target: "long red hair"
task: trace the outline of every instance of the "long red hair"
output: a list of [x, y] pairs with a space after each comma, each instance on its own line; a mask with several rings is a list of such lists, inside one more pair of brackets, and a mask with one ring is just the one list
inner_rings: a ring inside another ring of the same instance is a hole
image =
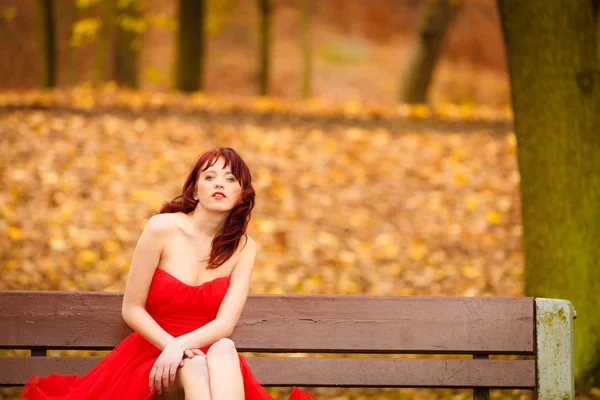
[[242, 191], [239, 199], [226, 218], [222, 229], [214, 238], [211, 245], [211, 251], [208, 265], [208, 269], [217, 268], [230, 258], [237, 249], [242, 237], [246, 235], [247, 226], [250, 219], [255, 200], [255, 193], [251, 181], [251, 176], [248, 166], [234, 149], [219, 147], [203, 153], [198, 159], [183, 186], [182, 193], [169, 202], [165, 202], [158, 213], [170, 213], [181, 212], [188, 214], [196, 208], [198, 201], [193, 198], [196, 188], [199, 174], [215, 164], [220, 157], [224, 158], [225, 162], [224, 167], [230, 166], [232, 173], [240, 183]]

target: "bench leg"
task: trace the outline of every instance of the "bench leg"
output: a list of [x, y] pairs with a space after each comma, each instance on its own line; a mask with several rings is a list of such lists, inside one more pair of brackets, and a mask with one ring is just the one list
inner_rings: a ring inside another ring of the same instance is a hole
[[536, 390], [534, 394], [534, 399], [541, 400], [573, 400], [575, 396], [573, 360], [573, 321], [575, 314], [573, 306], [569, 301], [553, 299], [535, 298], [536, 314]]
[[[477, 388], [473, 390], [473, 399], [476, 400], [490, 400], [490, 396], [489, 389], [481, 388]], [[479, 354], [475, 354], [472, 359], [489, 359], [489, 356], [484, 354], [483, 355]]]
[[474, 400], [490, 400], [490, 398], [489, 389], [474, 389], [474, 397], [473, 395]]

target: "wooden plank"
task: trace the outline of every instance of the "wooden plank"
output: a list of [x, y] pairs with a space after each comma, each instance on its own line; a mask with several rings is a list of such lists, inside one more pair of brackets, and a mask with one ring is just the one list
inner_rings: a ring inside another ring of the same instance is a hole
[[[273, 357], [247, 357], [247, 361], [255, 377], [265, 386], [365, 387], [429, 387], [472, 388], [476, 387], [533, 389], [535, 382], [535, 360], [500, 360], [377, 358]], [[22, 385], [32, 373], [42, 376], [52, 373], [72, 373], [83, 374], [99, 361], [101, 357], [0, 357], [0, 383], [6, 386]]]
[[130, 333], [131, 329], [123, 322], [121, 315], [122, 293], [48, 291], [0, 291], [0, 327], [0, 348], [38, 348], [111, 349]]
[[[264, 352], [302, 352], [381, 353], [534, 354], [534, 307], [532, 298], [488, 297], [371, 296], [363, 295], [251, 295], [232, 338], [240, 351]], [[0, 348], [55, 348], [110, 349], [132, 331], [122, 322], [120, 310], [122, 299], [121, 293], [23, 291], [0, 291], [0, 325], [7, 328], [0, 330]]]

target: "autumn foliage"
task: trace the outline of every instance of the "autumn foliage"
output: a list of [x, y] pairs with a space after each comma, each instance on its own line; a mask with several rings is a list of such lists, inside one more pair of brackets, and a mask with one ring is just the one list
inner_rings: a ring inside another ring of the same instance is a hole
[[[202, 151], [217, 146], [232, 146], [242, 155], [252, 172], [257, 202], [247, 231], [260, 246], [251, 289], [252, 293], [332, 293], [390, 295], [522, 296], [523, 262], [516, 144], [508, 111], [479, 108], [380, 107], [357, 104], [296, 103], [266, 99], [220, 99], [197, 95], [127, 92], [109, 86], [95, 91], [86, 86], [67, 91], [2, 93], [0, 99], [0, 180], [0, 237], [0, 289], [122, 291], [135, 244], [148, 218], [163, 202], [179, 194], [190, 167]], [[314, 389], [323, 398], [380, 398], [382, 393], [409, 398], [466, 398], [470, 391], [451, 391], [340, 389]], [[529, 398], [526, 392], [494, 392], [494, 398]]]

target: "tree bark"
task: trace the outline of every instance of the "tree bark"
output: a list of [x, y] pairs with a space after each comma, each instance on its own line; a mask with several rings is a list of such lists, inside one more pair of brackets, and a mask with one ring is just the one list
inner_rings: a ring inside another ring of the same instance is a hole
[[205, 10], [205, 0], [179, 0], [179, 15], [178, 17], [179, 25], [177, 33], [177, 48], [176, 71], [175, 85], [176, 89], [189, 92], [203, 90], [204, 56], [204, 51], [205, 47], [204, 40], [205, 34], [204, 30]]
[[135, 28], [139, 25], [142, 16], [141, 3], [137, 0], [131, 0], [118, 10], [116, 41], [116, 52], [114, 60], [114, 72], [116, 82], [120, 85], [138, 89], [139, 84], [138, 73], [138, 67], [140, 44], [140, 39], [139, 30]]
[[95, 62], [93, 78], [93, 82], [97, 85], [113, 78], [113, 71], [108, 67], [113, 65], [109, 61], [111, 58], [111, 43], [113, 38], [116, 7], [117, 0], [106, 0], [100, 3], [102, 15], [102, 23], [98, 33], [95, 57]]
[[270, 60], [271, 36], [271, 23], [272, 5], [271, 0], [257, 0], [260, 13], [260, 37], [259, 70], [258, 75], [259, 95], [267, 95], [269, 92]]
[[56, 87], [56, 66], [57, 62], [56, 57], [56, 25], [54, 7], [54, 0], [38, 0], [39, 22], [39, 36], [43, 58], [42, 63], [42, 83], [43, 87]]
[[75, 1], [71, 6], [72, 7], [70, 20], [69, 27], [69, 38], [67, 48], [65, 52], [66, 66], [66, 77], [67, 85], [73, 85], [77, 84], [78, 80], [78, 48], [72, 44], [72, 39], [74, 32], [74, 27], [80, 16], [80, 10]]
[[310, 33], [310, 4], [311, 0], [301, 0], [302, 18], [302, 42], [303, 64], [302, 84], [301, 95], [303, 99], [310, 98], [311, 92], [312, 59]]
[[594, 18], [590, 0], [498, 0], [506, 46], [511, 85], [515, 127], [518, 144], [518, 160], [521, 177], [521, 197], [524, 232], [525, 270], [525, 289], [528, 296], [568, 299], [574, 304], [578, 317], [575, 323], [575, 375], [577, 386], [583, 389], [599, 384], [600, 368], [600, 242], [600, 73], [595, 37]]
[[[592, 4], [594, 17], [596, 25], [596, 42], [600, 44], [600, 0], [592, 0]], [[600, 46], [599, 47], [599, 52], [600, 50]]]
[[401, 81], [402, 87], [399, 97], [400, 102], [413, 103], [425, 103], [427, 99], [427, 94], [438, 59], [442, 49], [445, 36], [450, 24], [455, 18], [462, 3], [462, 0], [428, 0], [421, 12], [417, 35], [413, 47], [413, 53], [408, 67]]

